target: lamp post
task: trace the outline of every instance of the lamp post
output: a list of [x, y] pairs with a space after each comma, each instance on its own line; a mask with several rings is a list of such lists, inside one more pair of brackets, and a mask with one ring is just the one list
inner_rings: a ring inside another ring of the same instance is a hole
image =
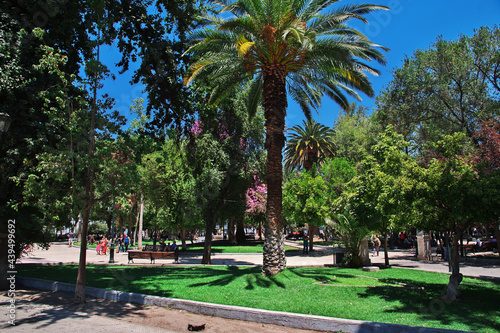
[[[8, 273], [8, 234], [7, 227], [0, 226], [0, 290], [8, 290], [9, 286]], [[4, 113], [0, 113], [0, 139], [2, 134], [8, 130], [11, 120], [8, 114]]]
[[115, 263], [114, 257], [115, 243], [115, 237], [114, 226], [115, 220], [114, 222], [115, 216], [115, 198], [113, 195], [113, 205], [112, 210], [113, 208], [112, 215], [111, 234], [111, 239], [110, 254], [109, 263], [111, 264]]
[[11, 119], [9, 115], [6, 113], [0, 113], [0, 139], [2, 136], [3, 132], [7, 132], [11, 123]]

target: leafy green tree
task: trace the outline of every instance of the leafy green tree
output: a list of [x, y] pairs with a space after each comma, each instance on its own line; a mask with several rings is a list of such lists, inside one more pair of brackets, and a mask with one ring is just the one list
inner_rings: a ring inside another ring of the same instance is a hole
[[[35, 155], [45, 151], [47, 147], [56, 150], [61, 136], [68, 139], [67, 126], [58, 127], [51, 115], [39, 110], [53, 108], [62, 112], [68, 111], [60, 106], [60, 100], [48, 101], [39, 93], [51, 89], [57, 92], [63, 89], [58, 77], [52, 73], [48, 76], [33, 67], [42, 57], [42, 44], [54, 48], [55, 54], [66, 54], [65, 74], [78, 78], [66, 87], [69, 100], [82, 94], [79, 86], [90, 84], [81, 80], [85, 69], [92, 69], [84, 75], [93, 79], [95, 74], [104, 72], [95, 51], [97, 45], [112, 44], [115, 40], [122, 55], [119, 65], [125, 72], [130, 61], [143, 60], [134, 78], [135, 83], [143, 78], [150, 93], [151, 104], [160, 110], [167, 124], [177, 121], [187, 108], [172, 100], [180, 96], [181, 80], [161, 79], [168, 77], [180, 77], [181, 62], [178, 56], [183, 52], [184, 38], [193, 23], [192, 16], [198, 10], [193, 1], [128, 1], [125, 10], [121, 2], [97, 1], [72, 1], [63, 3], [53, 1], [49, 7], [36, 0], [17, 1], [1, 1], [1, 50], [10, 56], [0, 59], [2, 70], [2, 87], [0, 94], [5, 107], [12, 118], [16, 135], [10, 136], [7, 142], [2, 142], [2, 150], [7, 152], [9, 167], [2, 176], [7, 180], [8, 189], [2, 201], [7, 209], [1, 212], [10, 217], [20, 216], [18, 222], [26, 218], [28, 223], [17, 223], [34, 232], [23, 233], [19, 240], [26, 238], [30, 242], [45, 242], [43, 220], [47, 215], [39, 211], [41, 206], [21, 206], [27, 200], [23, 197], [25, 190], [23, 182], [30, 173], [24, 166], [23, 159], [34, 162], [29, 168], [37, 168]], [[88, 123], [81, 121], [79, 125], [89, 124], [88, 128], [94, 128], [93, 114], [100, 110], [108, 110], [111, 100], [105, 97], [100, 108], [87, 106], [97, 104], [96, 92], [98, 84], [94, 81], [92, 98], [85, 97], [86, 108], [79, 108], [88, 111]], [[85, 177], [87, 181], [82, 208], [87, 213], [93, 203], [93, 163], [98, 163], [91, 157], [87, 175], [79, 168], [75, 175]], [[93, 134], [88, 134], [85, 141], [75, 137], [75, 142], [82, 143], [81, 152], [86, 151], [85, 142], [93, 146]], [[79, 274], [79, 300], [84, 301], [84, 276]], [[42, 42], [38, 36], [37, 27], [42, 28], [46, 31]], [[58, 183], [71, 183], [75, 178], [57, 179]], [[10, 64], [14, 65], [11, 70], [4, 71]], [[65, 187], [77, 191], [75, 185]], [[48, 158], [54, 166], [58, 161]], [[96, 115], [98, 128], [100, 117]], [[14, 184], [12, 179], [21, 179]], [[82, 257], [86, 254], [83, 246]], [[85, 226], [83, 232], [85, 243]], [[165, 103], [160, 107], [155, 105]]]
[[472, 39], [462, 35], [458, 40], [448, 41], [440, 37], [429, 49], [416, 51], [412, 57], [406, 58], [401, 68], [395, 70], [393, 79], [385, 90], [377, 99], [376, 119], [384, 126], [391, 123], [398, 133], [403, 134], [406, 141], [410, 143], [408, 152], [413, 154], [424, 153], [428, 143], [438, 141], [442, 135], [451, 135], [456, 132], [464, 132], [470, 139], [479, 128], [481, 123], [499, 115], [499, 107], [498, 90], [494, 88], [498, 80], [493, 69], [499, 65], [498, 54], [498, 29], [482, 28]]
[[97, 221], [89, 225], [88, 231], [89, 235], [95, 234], [96, 235], [105, 235], [108, 233], [109, 229], [106, 223]]
[[379, 130], [377, 123], [373, 121], [373, 117], [369, 117], [366, 113], [367, 109], [354, 103], [350, 103], [348, 109], [341, 113], [333, 125], [333, 129], [335, 132], [334, 141], [337, 148], [337, 156], [346, 158], [359, 164], [367, 153], [371, 152], [371, 148], [376, 142], [376, 138], [378, 134]]
[[194, 167], [194, 174], [197, 181], [197, 201], [202, 209], [206, 226], [203, 263], [210, 264], [212, 234], [218, 219], [223, 220], [237, 219], [242, 225], [245, 209], [245, 192], [250, 187], [252, 175], [258, 172], [263, 158], [263, 130], [261, 114], [250, 119], [245, 102], [246, 91], [244, 88], [242, 91], [226, 99], [216, 108], [200, 103], [199, 109], [204, 111], [199, 113], [199, 118], [190, 131], [190, 140], [188, 146], [191, 163]]
[[140, 172], [143, 178], [144, 193], [146, 198], [154, 207], [157, 221], [156, 225], [159, 229], [174, 230], [179, 232], [183, 235], [182, 244], [185, 248], [185, 231], [199, 228], [201, 220], [199, 216], [200, 212], [196, 200], [196, 193], [195, 180], [187, 158], [187, 146], [185, 141], [176, 142], [171, 139], [164, 143], [161, 150], [144, 156]]
[[[470, 159], [466, 150], [468, 140], [463, 133], [457, 133], [452, 136], [446, 136], [437, 143], [437, 148], [443, 153], [428, 161], [427, 167], [423, 170], [415, 169], [407, 174], [416, 180], [411, 197], [411, 204], [414, 211], [420, 213], [413, 216], [413, 220], [416, 226], [426, 230], [434, 230], [451, 232], [450, 247], [451, 245], [450, 260], [452, 271], [445, 296], [450, 301], [456, 300], [459, 285], [462, 280], [462, 275], [459, 271], [459, 241], [464, 230], [476, 223], [484, 220], [484, 209], [481, 198], [485, 195], [485, 189], [480, 186], [478, 173]], [[474, 201], [474, 205], [469, 204]]]
[[414, 184], [414, 180], [404, 177], [407, 173], [418, 168], [417, 163], [404, 152], [407, 144], [403, 139], [402, 135], [398, 134], [393, 130], [392, 126], [388, 126], [386, 130], [380, 134], [378, 141], [372, 148], [373, 155], [367, 155], [362, 163], [363, 168], [360, 174], [363, 179], [363, 184], [364, 192], [362, 200], [369, 201], [375, 204], [374, 208], [376, 212], [374, 215], [376, 218], [373, 222], [373, 229], [382, 232], [384, 236], [384, 249], [385, 265], [389, 267], [388, 244], [388, 235], [390, 231], [399, 228], [404, 229], [408, 223], [412, 218], [414, 212], [408, 207], [412, 206], [405, 201], [408, 192]]
[[487, 189], [485, 194], [482, 198], [482, 204], [487, 207], [485, 220], [489, 222], [494, 231], [497, 242], [497, 247], [500, 251], [500, 209], [497, 204], [500, 199], [500, 120], [492, 120], [482, 124], [481, 130], [474, 136], [478, 144], [475, 150], [475, 155], [474, 160], [478, 165], [478, 170], [480, 173], [481, 188]]
[[[285, 149], [285, 169], [289, 172], [295, 168], [299, 169], [303, 168], [306, 171], [311, 171], [314, 166], [318, 167], [324, 162], [326, 158], [332, 158], [335, 154], [335, 145], [333, 141], [333, 130], [321, 124], [317, 123], [314, 120], [310, 119], [303, 122], [303, 126], [297, 125], [291, 128], [288, 140]], [[315, 227], [320, 226], [316, 222], [309, 224], [309, 234], [310, 236], [309, 249], [313, 251]]]
[[360, 33], [345, 23], [354, 18], [366, 22], [363, 15], [375, 10], [388, 8], [374, 5], [347, 5], [330, 11], [326, 10], [337, 1], [307, 2], [284, 0], [270, 0], [250, 1], [244, 0], [236, 2], [223, 2], [219, 17], [208, 15], [204, 18], [206, 27], [193, 33], [191, 37], [192, 45], [187, 53], [196, 59], [186, 80], [187, 85], [196, 77], [205, 79], [211, 88], [210, 103], [217, 103], [233, 91], [241, 88], [243, 83], [253, 80], [249, 97], [249, 110], [254, 111], [261, 102], [265, 111], [267, 161], [266, 168], [268, 190], [263, 267], [263, 275], [273, 275], [282, 271], [286, 263], [282, 231], [282, 149], [285, 143], [284, 129], [288, 95], [297, 102], [309, 119], [311, 108], [318, 108], [322, 96], [327, 95], [343, 107], [347, 106], [346, 94], [359, 97], [354, 90], [359, 90], [371, 96], [373, 92], [365, 73], [379, 73], [362, 61], [373, 60], [383, 63], [383, 57], [379, 50], [380, 46], [373, 43]]
[[[314, 228], [323, 225], [327, 214], [330, 208], [330, 204], [327, 193], [327, 185], [321, 175], [314, 176], [314, 171], [304, 171], [299, 174], [293, 175], [289, 178], [285, 184], [283, 192], [283, 210], [289, 221], [299, 225], [303, 225], [307, 223], [309, 226], [309, 230], [314, 230]], [[310, 233], [311, 244], [312, 242], [313, 234]], [[310, 250], [314, 249], [311, 245]]]
[[353, 179], [357, 174], [356, 165], [350, 160], [346, 158], [342, 157], [335, 157], [337, 158], [327, 159], [321, 167], [321, 173], [327, 184], [329, 193], [332, 201], [338, 198], [346, 188], [349, 181]]
[[490, 95], [494, 95], [497, 102], [500, 97], [500, 73], [498, 69], [500, 62], [499, 56], [500, 52], [500, 29], [498, 25], [490, 27], [482, 27], [474, 32], [476, 33], [471, 37], [463, 37], [474, 54], [474, 64], [480, 76], [487, 81], [490, 89]]

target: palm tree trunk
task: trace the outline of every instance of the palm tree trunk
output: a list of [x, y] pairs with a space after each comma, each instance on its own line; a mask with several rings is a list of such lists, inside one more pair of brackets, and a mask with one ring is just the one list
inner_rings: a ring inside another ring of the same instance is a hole
[[268, 65], [263, 71], [263, 79], [264, 83], [263, 88], [263, 105], [265, 112], [266, 141], [265, 146], [267, 150], [267, 155], [266, 168], [268, 191], [267, 195], [265, 237], [263, 253], [263, 268], [262, 273], [267, 276], [271, 276], [283, 271], [286, 265], [284, 246], [282, 214], [282, 182], [283, 178], [282, 163], [282, 152], [285, 142], [284, 129], [287, 103], [285, 79], [287, 74], [285, 68], [279, 65]]

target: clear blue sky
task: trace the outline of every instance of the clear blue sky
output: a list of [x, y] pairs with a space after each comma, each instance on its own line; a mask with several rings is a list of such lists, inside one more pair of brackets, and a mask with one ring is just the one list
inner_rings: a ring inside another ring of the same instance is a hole
[[[369, 24], [356, 23], [355, 27], [366, 35], [374, 42], [389, 48], [390, 52], [386, 54], [387, 66], [373, 65], [383, 73], [378, 77], [370, 77], [375, 91], [375, 95], [384, 90], [384, 86], [392, 80], [392, 71], [396, 68], [400, 67], [405, 56], [411, 56], [416, 49], [428, 49], [440, 34], [446, 40], [458, 39], [460, 35], [472, 35], [476, 29], [482, 26], [491, 26], [495, 24], [500, 24], [500, 0], [373, 0], [365, 2], [391, 7], [391, 11], [379, 11], [372, 13], [367, 16]], [[145, 97], [140, 86], [133, 86], [129, 84], [131, 73], [129, 72], [113, 81], [106, 81], [104, 90], [116, 99], [116, 109], [123, 115], [131, 119], [129, 108], [134, 98]], [[339, 107], [328, 99], [324, 98], [319, 114], [312, 114], [315, 120], [330, 127], [337, 119], [339, 112]], [[286, 121], [288, 128], [301, 123], [305, 119], [301, 111], [295, 103], [289, 102]], [[104, 49], [102, 60], [111, 68], [113, 61], [113, 52], [108, 52]], [[367, 106], [372, 111], [376, 99], [361, 95], [363, 99], [362, 105]], [[360, 3], [365, 1], [342, 0], [339, 5], [350, 3]]]

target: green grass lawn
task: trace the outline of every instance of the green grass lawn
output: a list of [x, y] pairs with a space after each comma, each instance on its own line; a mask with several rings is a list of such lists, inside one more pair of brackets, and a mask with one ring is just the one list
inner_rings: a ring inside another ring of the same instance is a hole
[[[89, 286], [183, 299], [280, 311], [380, 322], [481, 332], [500, 332], [500, 282], [465, 278], [460, 286], [460, 302], [447, 303], [439, 299], [448, 281], [448, 275], [444, 274], [393, 268], [374, 272], [364, 272], [358, 269], [330, 268], [288, 268], [281, 274], [269, 278], [262, 276], [260, 267], [213, 267], [207, 266], [185, 267], [146, 267], [104, 266], [88, 266], [86, 280]], [[17, 267], [19, 276], [33, 277], [70, 283], [76, 283], [77, 265], [38, 266], [26, 265]]]

